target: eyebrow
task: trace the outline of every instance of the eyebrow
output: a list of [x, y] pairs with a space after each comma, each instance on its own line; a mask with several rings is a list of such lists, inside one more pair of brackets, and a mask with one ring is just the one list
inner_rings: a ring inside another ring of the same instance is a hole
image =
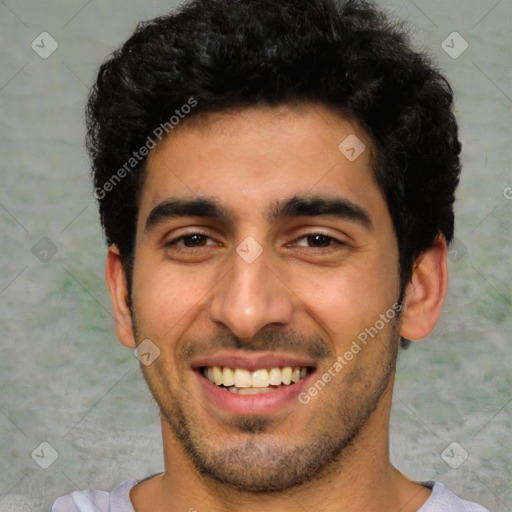
[[181, 217], [199, 217], [215, 219], [226, 223], [231, 220], [231, 216], [217, 203], [213, 200], [206, 198], [196, 198], [194, 199], [172, 199], [164, 201], [160, 203], [152, 209], [146, 221], [144, 230], [148, 232], [164, 221], [172, 218]]
[[283, 202], [275, 202], [266, 217], [271, 222], [276, 222], [282, 219], [287, 218], [301, 216], [315, 217], [322, 216], [332, 216], [344, 220], [354, 221], [369, 229], [373, 229], [373, 224], [370, 214], [362, 207], [344, 198], [319, 196], [295, 196], [290, 199]]
[[[344, 198], [336, 198], [320, 196], [295, 196], [287, 200], [274, 202], [268, 212], [265, 213], [265, 217], [269, 222], [274, 223], [284, 219], [301, 216], [306, 217], [332, 216], [344, 220], [354, 221], [369, 229], [373, 229], [373, 223], [369, 214], [365, 209]], [[198, 217], [214, 219], [224, 223], [231, 223], [235, 217], [213, 199], [200, 197], [192, 199], [171, 199], [161, 202], [152, 209], [146, 221], [144, 230], [148, 232], [166, 220], [179, 217]]]

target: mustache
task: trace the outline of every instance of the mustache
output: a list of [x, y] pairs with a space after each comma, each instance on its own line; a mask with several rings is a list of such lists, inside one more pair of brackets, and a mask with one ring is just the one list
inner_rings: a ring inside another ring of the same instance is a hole
[[263, 351], [281, 351], [294, 352], [298, 354], [306, 354], [312, 359], [316, 361], [332, 356], [332, 351], [324, 339], [316, 335], [310, 336], [294, 331], [283, 331], [272, 328], [266, 328], [253, 337], [249, 338], [241, 338], [230, 332], [222, 332], [206, 339], [199, 338], [183, 346], [177, 355], [180, 360], [186, 361], [202, 355], [214, 353], [220, 349], [236, 349], [254, 352]]

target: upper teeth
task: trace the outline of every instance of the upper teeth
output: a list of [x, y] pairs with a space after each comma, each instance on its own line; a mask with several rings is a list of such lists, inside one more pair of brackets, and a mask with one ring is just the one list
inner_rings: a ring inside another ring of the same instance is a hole
[[234, 386], [238, 388], [264, 388], [270, 385], [279, 385], [283, 384], [288, 385], [296, 382], [305, 377], [307, 373], [307, 368], [293, 367], [288, 366], [283, 368], [259, 369], [251, 372], [245, 369], [233, 369], [226, 367], [213, 366], [204, 368], [204, 373], [209, 381], [217, 385], [222, 385], [227, 387]]

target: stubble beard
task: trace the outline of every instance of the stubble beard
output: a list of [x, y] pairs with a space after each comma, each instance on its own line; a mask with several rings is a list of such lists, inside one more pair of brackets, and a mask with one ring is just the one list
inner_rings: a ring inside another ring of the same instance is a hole
[[[142, 367], [145, 379], [159, 407], [162, 418], [167, 422], [186, 455], [201, 475], [230, 488], [252, 493], [274, 493], [287, 490], [312, 482], [338, 470], [346, 454], [379, 404], [386, 390], [391, 386], [395, 371], [399, 339], [397, 332], [398, 323], [396, 318], [385, 339], [374, 338], [370, 343], [380, 343], [379, 367], [354, 371], [336, 394], [336, 379], [327, 384], [327, 389], [320, 390], [318, 400], [325, 394], [325, 398], [321, 406], [316, 408], [307, 427], [308, 435], [299, 443], [288, 438], [285, 431], [278, 437], [274, 432], [280, 427], [274, 419], [263, 416], [233, 418], [221, 425], [230, 445], [219, 446], [208, 425], [196, 419], [193, 408], [187, 407], [188, 403], [199, 406], [183, 386], [170, 386], [171, 377], [157, 359], [152, 370]], [[233, 431], [239, 432], [239, 438], [235, 443]], [[308, 407], [297, 402], [298, 407]]]

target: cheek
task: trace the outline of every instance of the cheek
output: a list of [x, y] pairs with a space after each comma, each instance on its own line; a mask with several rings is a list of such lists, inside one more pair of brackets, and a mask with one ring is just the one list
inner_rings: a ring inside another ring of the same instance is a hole
[[142, 258], [134, 274], [133, 289], [133, 303], [141, 336], [152, 337], [156, 339], [165, 339], [178, 337], [193, 319], [197, 311], [201, 306], [207, 295], [207, 291], [215, 285], [213, 277], [197, 271], [197, 268], [186, 269], [182, 268], [178, 271], [165, 264], [146, 264]]
[[367, 266], [338, 269], [328, 272], [317, 272], [310, 274], [303, 272], [293, 280], [290, 287], [300, 300], [301, 306], [327, 334], [336, 343], [350, 343], [357, 335], [375, 324], [382, 314], [394, 315], [389, 312], [398, 296], [397, 268], [384, 269], [374, 261]]

